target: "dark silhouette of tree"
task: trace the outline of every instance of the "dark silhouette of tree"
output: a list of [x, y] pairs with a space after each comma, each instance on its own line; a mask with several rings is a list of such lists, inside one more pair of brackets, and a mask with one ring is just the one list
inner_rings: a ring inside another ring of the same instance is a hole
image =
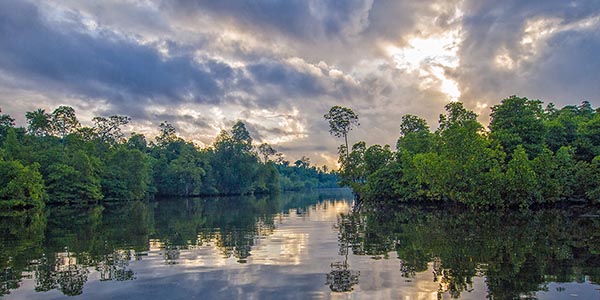
[[107, 117], [94, 117], [93, 120], [94, 124], [94, 128], [100, 140], [111, 145], [122, 142], [124, 138], [124, 134], [122, 131], [122, 126], [126, 125], [130, 122], [131, 118], [127, 116], [114, 115]]
[[57, 135], [62, 139], [68, 134], [76, 131], [81, 125], [76, 116], [75, 111], [72, 107], [68, 106], [58, 106], [52, 113], [51, 126], [53, 133]]
[[272, 146], [267, 143], [262, 143], [262, 144], [258, 146], [258, 150], [259, 154], [263, 156], [264, 160], [263, 162], [266, 163], [269, 161], [269, 157], [273, 155], [277, 154], [277, 152]]
[[160, 147], [164, 148], [169, 144], [174, 142], [178, 140], [178, 138], [176, 134], [176, 130], [174, 126], [168, 122], [166, 121], [165, 121], [160, 124], [160, 130], [159, 134], [156, 138], [157, 143]]

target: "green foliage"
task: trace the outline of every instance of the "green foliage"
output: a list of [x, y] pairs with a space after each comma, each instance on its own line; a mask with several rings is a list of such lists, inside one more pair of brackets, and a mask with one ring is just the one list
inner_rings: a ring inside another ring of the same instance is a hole
[[587, 181], [589, 182], [589, 186], [586, 192], [586, 197], [587, 197], [597, 204], [600, 204], [600, 156], [596, 156], [592, 161], [590, 168], [590, 175]]
[[258, 168], [258, 158], [250, 151], [249, 136], [245, 130], [245, 127], [237, 123], [234, 126], [235, 134], [224, 131], [218, 136], [213, 146], [214, 150], [210, 156], [212, 165], [214, 169], [214, 175], [219, 193], [224, 194], [250, 194], [254, 192], [254, 188], [253, 184]]
[[288, 161], [282, 160], [274, 164], [278, 174], [279, 174], [278, 179], [281, 190], [292, 191], [296, 191], [305, 189], [320, 188], [333, 188], [338, 187], [338, 177], [335, 173], [327, 171], [327, 167], [319, 168], [310, 165], [310, 162], [305, 159], [300, 159], [298, 164], [290, 165]]
[[150, 178], [149, 174], [150, 166], [147, 156], [137, 149], [129, 149], [123, 146], [119, 146], [109, 152], [105, 160], [102, 175], [102, 190], [105, 197], [114, 200], [132, 200], [145, 198], [149, 192]]
[[236, 151], [249, 152], [253, 149], [252, 142], [253, 141], [245, 125], [242, 121], [238, 121], [232, 126], [231, 133], [231, 138], [235, 148], [240, 148]]
[[23, 152], [24, 148], [21, 142], [18, 140], [16, 131], [14, 128], [10, 128], [7, 132], [5, 141], [4, 142], [5, 157], [8, 159], [18, 160], [23, 158]]
[[409, 114], [402, 116], [401, 120], [400, 129], [400, 135], [405, 136], [412, 133], [418, 132], [429, 131], [429, 127], [424, 119], [414, 115]]
[[534, 157], [542, 151], [545, 133], [545, 128], [543, 122], [543, 111], [540, 100], [531, 100], [514, 96], [502, 100], [501, 104], [493, 106], [490, 116], [490, 129], [492, 133], [492, 138], [498, 139], [505, 149], [506, 153], [512, 153], [518, 145], [522, 146], [530, 156]]
[[[6, 136], [7, 133], [10, 128], [14, 128], [15, 124], [15, 119], [10, 116], [11, 115], [5, 114], [0, 114], [0, 142], [2, 142]], [[1, 108], [0, 111], [1, 113]]]
[[121, 126], [128, 124], [131, 119], [126, 116], [113, 115], [107, 118], [105, 117], [93, 117], [94, 126], [93, 128], [98, 138], [102, 141], [111, 145], [113, 145], [122, 141], [125, 135], [122, 132]]
[[506, 173], [506, 185], [505, 189], [506, 193], [505, 197], [509, 205], [517, 205], [522, 208], [527, 208], [535, 198], [535, 194], [537, 190], [538, 179], [536, 174], [532, 167], [524, 148], [519, 145], [514, 151], [512, 155], [512, 159], [509, 161]]
[[24, 166], [18, 161], [11, 160], [7, 161], [0, 159], [0, 208], [4, 209], [19, 208], [43, 207], [47, 196], [44, 187], [44, 182], [41, 175], [38, 170], [38, 165]]
[[558, 162], [552, 151], [545, 147], [540, 154], [530, 163], [538, 179], [538, 185], [537, 189], [539, 192], [538, 202], [555, 202], [561, 199], [561, 195], [563, 194], [563, 185], [561, 185], [559, 174], [559, 167]]
[[27, 112], [25, 116], [26, 116], [28, 123], [27, 131], [31, 134], [37, 136], [44, 136], [50, 133], [51, 129], [51, 120], [52, 116], [50, 114], [46, 113], [44, 109], [38, 109], [31, 112]]
[[191, 144], [186, 144], [177, 158], [171, 161], [167, 170], [167, 176], [172, 178], [174, 184], [169, 188], [173, 190], [172, 194], [185, 196], [196, 195], [201, 191], [202, 179], [206, 174], [206, 172], [203, 168], [204, 161], [202, 159], [197, 153], [196, 149]]
[[551, 104], [543, 111], [541, 101], [511, 96], [492, 108], [491, 121], [487, 132], [477, 120], [477, 115], [464, 107], [462, 103], [454, 102], [445, 106], [446, 113], [440, 115], [438, 128], [434, 134], [430, 132], [425, 120], [413, 115], [402, 116], [396, 153], [380, 145], [366, 146], [364, 142], [357, 142], [349, 153], [343, 146], [339, 148], [339, 155], [341, 184], [350, 186], [358, 196], [366, 195], [366, 203], [375, 204], [412, 201], [434, 201], [438, 200], [460, 203], [472, 208], [514, 207], [527, 208], [534, 204], [545, 204], [571, 200], [585, 200], [596, 202], [599, 196], [597, 168], [600, 160], [596, 159], [600, 153], [600, 113], [585, 101], [579, 106], [566, 106], [559, 110]]
[[579, 183], [577, 193], [578, 194], [588, 199], [593, 203], [600, 204], [600, 156], [598, 156], [593, 159], [591, 163], [583, 162], [579, 162], [576, 167], [576, 172], [575, 177], [577, 182]]
[[102, 199], [100, 173], [99, 167], [100, 163], [97, 158], [91, 158], [83, 151], [80, 150], [73, 153], [67, 164], [63, 163], [55, 163], [49, 166], [47, 170], [48, 174], [46, 182], [47, 190], [50, 196], [49, 201], [52, 203], [82, 203], [96, 201]]
[[458, 102], [451, 102], [444, 107], [447, 113], [439, 115], [439, 131], [443, 131], [448, 129], [454, 126], [462, 126], [465, 122], [476, 121], [477, 115], [473, 112], [468, 110], [464, 107], [462, 103]]
[[382, 146], [378, 145], [373, 145], [365, 150], [364, 155], [364, 167], [366, 176], [369, 176], [374, 173], [379, 169], [384, 167], [393, 160], [393, 154], [390, 149], [389, 145]]
[[[243, 121], [237, 121], [229, 131], [225, 130], [218, 136], [212, 147], [203, 149], [178, 137], [174, 126], [167, 122], [160, 123], [156, 143], [148, 143], [144, 135], [132, 133], [129, 139], [124, 139], [123, 126], [129, 123], [130, 117], [117, 115], [93, 118], [94, 127], [81, 127], [72, 107], [60, 106], [49, 115], [42, 109], [26, 113], [28, 129], [14, 127], [14, 119], [7, 115], [2, 115], [0, 147], [0, 157], [8, 167], [3, 171], [12, 172], [2, 187], [5, 206], [27, 207], [37, 205], [40, 199], [55, 204], [83, 204], [102, 200], [127, 201], [145, 198], [154, 194], [175, 196], [224, 195], [275, 193], [283, 189], [297, 189], [337, 186], [337, 177], [335, 173], [311, 167], [309, 158], [303, 157], [298, 165], [292, 166], [279, 155], [276, 164], [268, 158], [279, 153], [269, 145], [263, 144], [258, 149], [264, 161], [260, 161], [253, 145], [253, 140]], [[24, 174], [34, 173], [28, 178], [33, 181], [27, 184]], [[17, 183], [25, 184], [20, 190], [15, 187]], [[40, 174], [43, 180], [37, 183]]]
[[51, 116], [51, 128], [54, 134], [60, 136], [58, 137], [64, 138], [67, 134], [75, 132], [80, 126], [80, 124], [76, 117], [74, 108], [67, 106], [60, 106], [54, 110]]
[[351, 109], [344, 107], [338, 106], [334, 106], [330, 108], [328, 113], [324, 115], [324, 118], [329, 121], [330, 131], [331, 134], [337, 137], [345, 137], [349, 131], [351, 131], [353, 127], [359, 125], [358, 117]]
[[338, 106], [334, 106], [330, 108], [329, 112], [324, 115], [324, 118], [328, 121], [330, 129], [329, 133], [339, 138], [343, 136], [345, 143], [345, 153], [349, 155], [349, 151], [348, 139], [347, 135], [353, 128], [360, 125], [359, 122], [358, 115], [356, 114], [349, 108]]
[[578, 126], [577, 134], [577, 138], [575, 142], [576, 146], [576, 153], [579, 159], [584, 161], [591, 162], [594, 157], [600, 155], [600, 113], [596, 112], [593, 117], [588, 120], [583, 121], [580, 126]]
[[156, 138], [157, 144], [160, 147], [166, 147], [168, 144], [176, 142], [178, 139], [176, 135], [176, 130], [173, 125], [165, 121], [160, 124], [160, 130], [159, 134]]
[[416, 116], [408, 114], [402, 117], [400, 128], [400, 137], [397, 142], [396, 147], [398, 150], [407, 151], [415, 154], [418, 153], [425, 153], [431, 150], [433, 145], [433, 137], [425, 120]]
[[144, 152], [147, 150], [148, 144], [146, 137], [142, 134], [132, 133], [130, 138], [128, 139], [126, 145], [130, 148], [136, 149], [140, 151]]
[[367, 177], [366, 185], [365, 197], [371, 199], [375, 198], [383, 202], [387, 202], [394, 199], [407, 200], [412, 195], [404, 192], [406, 185], [400, 181], [403, 176], [403, 170], [398, 162], [391, 162], [390, 164], [378, 169]]
[[275, 155], [277, 152], [272, 146], [267, 143], [262, 143], [262, 144], [258, 146], [258, 150], [259, 154], [263, 156], [264, 160], [264, 163], [267, 163], [269, 161], [269, 157]]

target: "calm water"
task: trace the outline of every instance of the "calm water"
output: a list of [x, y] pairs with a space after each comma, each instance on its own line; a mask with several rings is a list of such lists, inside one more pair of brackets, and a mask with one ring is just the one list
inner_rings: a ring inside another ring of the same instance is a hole
[[243, 197], [212, 199], [166, 200], [155, 202], [79, 208], [54, 208], [22, 215], [3, 215], [0, 221], [0, 295], [6, 299], [356, 299], [573, 299], [600, 299], [600, 212], [596, 209], [563, 210], [551, 209], [528, 212], [482, 213], [474, 214], [454, 209], [405, 207], [393, 214], [351, 212], [351, 194], [342, 190], [285, 194], [275, 197]]

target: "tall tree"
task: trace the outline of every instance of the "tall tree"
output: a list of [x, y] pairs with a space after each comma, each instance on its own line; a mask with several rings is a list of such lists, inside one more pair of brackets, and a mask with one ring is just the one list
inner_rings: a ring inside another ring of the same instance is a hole
[[38, 171], [39, 164], [34, 164], [30, 166], [24, 166], [18, 161], [13, 160], [5, 161], [0, 158], [0, 209], [15, 207], [43, 207], [47, 196], [44, 187], [44, 182], [41, 175]]
[[453, 126], [461, 126], [468, 122], [472, 121], [476, 121], [477, 115], [473, 111], [467, 110], [461, 102], [452, 102], [444, 106], [447, 113], [445, 115], [441, 114], [439, 118], [439, 131], [443, 131]]
[[506, 173], [506, 199], [509, 205], [517, 205], [521, 208], [527, 208], [536, 197], [538, 182], [537, 175], [531, 165], [531, 162], [528, 158], [525, 149], [520, 145], [515, 148], [515, 149], [512, 155], [512, 159], [509, 161]]
[[245, 125], [242, 121], [237, 121], [233, 126], [231, 130], [231, 136], [236, 146], [240, 147], [242, 151], [248, 152], [252, 150], [252, 139]]
[[[9, 128], [13, 128], [15, 125], [15, 119], [10, 116], [11, 115], [6, 114], [0, 114], [0, 135], [1, 137], [5, 137], [9, 129]], [[1, 109], [0, 108], [0, 113], [1, 113]]]
[[155, 138], [159, 147], [165, 148], [167, 145], [178, 140], [175, 127], [167, 121], [163, 121], [159, 126], [160, 127], [160, 131], [159, 135]]
[[38, 109], [31, 112], [26, 112], [26, 116], [28, 124], [27, 130], [31, 134], [35, 136], [44, 136], [48, 134], [51, 130], [51, 120], [52, 116], [48, 113], [46, 113], [44, 109]]
[[140, 134], [133, 132], [130, 137], [127, 141], [126, 145], [130, 148], [137, 149], [143, 152], [147, 151], [148, 144], [146, 138], [143, 134]]
[[121, 127], [129, 123], [131, 119], [128, 116], [114, 115], [107, 117], [93, 117], [94, 129], [95, 129], [99, 138], [104, 142], [113, 145], [122, 141], [124, 136]]
[[76, 116], [75, 111], [72, 107], [68, 106], [60, 106], [54, 110], [52, 114], [51, 124], [53, 132], [62, 138], [64, 138], [67, 134], [75, 132], [80, 126], [80, 122], [78, 121]]
[[328, 113], [323, 116], [329, 123], [330, 128], [329, 133], [337, 137], [343, 137], [345, 142], [345, 148], [346, 158], [348, 158], [349, 153], [349, 149], [347, 136], [349, 131], [350, 131], [355, 127], [360, 125], [359, 122], [358, 116], [349, 108], [338, 106], [334, 106], [330, 108]]
[[411, 133], [429, 131], [429, 127], [424, 119], [414, 115], [408, 114], [402, 116], [400, 127], [400, 135], [405, 136]]
[[530, 100], [526, 98], [521, 98], [514, 95], [501, 101], [501, 104], [492, 107], [490, 117], [491, 118], [489, 127], [493, 138], [499, 141], [505, 149], [506, 153], [512, 153], [518, 145], [522, 145], [528, 154], [533, 158], [542, 151], [545, 134], [545, 128], [543, 122], [543, 116], [544, 112], [540, 100]]
[[429, 127], [424, 119], [413, 115], [408, 114], [403, 116], [400, 126], [400, 137], [396, 143], [396, 147], [398, 150], [407, 151], [411, 153], [424, 153], [430, 150], [433, 136], [429, 130]]
[[267, 163], [269, 160], [269, 156], [275, 155], [277, 152], [272, 146], [267, 143], [262, 143], [258, 148], [258, 153], [262, 155], [264, 159], [264, 163]]
[[310, 167], [310, 158], [306, 157], [307, 156], [302, 156], [301, 159], [296, 160], [294, 163], [295, 166], [299, 168], [303, 168], [306, 169]]

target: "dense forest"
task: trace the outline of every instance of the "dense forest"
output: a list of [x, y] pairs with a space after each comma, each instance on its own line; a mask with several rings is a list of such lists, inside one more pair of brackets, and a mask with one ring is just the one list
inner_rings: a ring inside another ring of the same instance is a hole
[[270, 193], [278, 191], [337, 186], [337, 175], [326, 168], [311, 166], [309, 158], [303, 157], [292, 164], [266, 142], [256, 147], [243, 121], [237, 121], [230, 130], [223, 130], [210, 147], [202, 148], [179, 137], [173, 125], [167, 122], [160, 123], [160, 133], [150, 143], [143, 134], [131, 133], [127, 139], [123, 129], [131, 120], [126, 116], [94, 117], [92, 127], [81, 126], [72, 107], [60, 106], [50, 113], [40, 109], [26, 113], [27, 127], [15, 127], [15, 120], [8, 114], [0, 114], [0, 207], [15, 208], [39, 207], [47, 203], [68, 204], [115, 200], [134, 200], [156, 195], [169, 196], [236, 195]]
[[553, 203], [565, 200], [600, 204], [600, 109], [594, 109], [587, 100], [577, 106], [571, 105], [558, 109], [551, 103], [544, 108], [542, 101], [512, 96], [492, 107], [488, 129], [477, 121], [477, 115], [463, 106], [461, 102], [452, 102], [445, 106], [446, 113], [440, 115], [438, 128], [433, 133], [424, 119], [414, 115], [403, 115], [400, 124], [400, 136], [396, 145], [396, 151], [392, 151], [389, 145], [376, 145], [368, 146], [362, 141], [356, 143], [350, 148], [347, 143], [347, 135], [352, 128], [358, 125], [358, 116], [348, 108], [334, 106], [324, 117], [329, 121], [332, 135], [345, 138], [346, 144], [339, 147], [340, 176], [343, 184], [349, 186], [368, 204], [392, 204], [402, 202], [438, 201], [464, 204], [472, 208], [513, 207], [527, 208], [535, 205]]

